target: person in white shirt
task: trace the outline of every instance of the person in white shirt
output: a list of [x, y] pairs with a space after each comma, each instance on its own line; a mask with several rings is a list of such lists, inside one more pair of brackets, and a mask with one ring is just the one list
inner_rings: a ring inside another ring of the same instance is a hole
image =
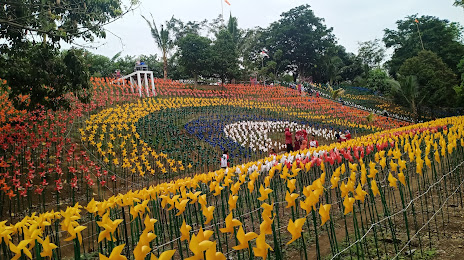
[[221, 168], [225, 169], [230, 166], [228, 161], [229, 157], [228, 152], [227, 150], [224, 150], [223, 155], [221, 157]]

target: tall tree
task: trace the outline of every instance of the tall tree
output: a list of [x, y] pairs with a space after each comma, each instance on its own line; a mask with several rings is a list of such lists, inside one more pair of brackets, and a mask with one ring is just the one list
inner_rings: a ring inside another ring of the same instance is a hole
[[427, 96], [424, 102], [424, 105], [430, 108], [445, 107], [450, 107], [454, 105], [453, 103], [455, 95], [453, 88], [457, 83], [456, 75], [453, 72], [442, 60], [438, 55], [430, 51], [421, 51], [418, 55], [405, 61], [399, 70], [399, 74], [405, 77], [410, 76], [415, 76], [420, 87], [420, 91]]
[[360, 42], [358, 45], [358, 57], [362, 62], [364, 66], [365, 70], [366, 74], [367, 73], [371, 70], [376, 67], [378, 68], [381, 66], [381, 62], [384, 60], [385, 56], [385, 49], [381, 46], [381, 42], [379, 39], [375, 39], [371, 41]]
[[455, 0], [454, 4], [455, 6], [459, 6], [464, 8], [464, 0]]
[[272, 53], [279, 49], [283, 50], [283, 60], [289, 61], [284, 68], [295, 75], [295, 79], [298, 75], [305, 76], [312, 76], [317, 81], [328, 80], [327, 77], [323, 77], [319, 72], [324, 63], [324, 57], [330, 48], [334, 46], [335, 42], [335, 38], [332, 32], [332, 28], [327, 28], [324, 24], [324, 19], [315, 16], [309, 5], [303, 5], [281, 14], [280, 20], [271, 24], [270, 28], [263, 33], [264, 41], [268, 50]]
[[168, 28], [163, 25], [161, 25], [161, 30], [158, 30], [152, 15], [152, 22], [151, 22], [146, 18], [142, 15], [142, 16], [150, 27], [151, 34], [155, 42], [159, 49], [161, 49], [162, 53], [163, 65], [164, 79], [166, 80], [168, 76], [168, 55], [170, 51], [174, 48], [174, 42], [172, 38], [171, 39], [171, 34], [169, 28]]
[[179, 64], [185, 68], [183, 69], [193, 77], [196, 85], [198, 84], [198, 76], [208, 74], [210, 69], [211, 57], [211, 53], [210, 46], [211, 42], [208, 38], [204, 37], [194, 34], [189, 34], [181, 39], [178, 44], [179, 50]]
[[215, 75], [221, 79], [223, 84], [227, 78], [229, 81], [235, 78], [239, 71], [238, 60], [238, 56], [236, 46], [233, 41], [232, 36], [227, 29], [222, 29], [218, 34], [215, 41], [211, 48], [212, 52], [212, 63], [212, 71]]
[[[413, 15], [407, 17], [403, 20], [397, 21], [397, 30], [385, 29], [385, 34], [383, 40], [387, 48], [393, 48], [393, 55], [391, 59], [387, 64], [391, 75], [396, 76], [401, 65], [408, 59], [417, 55], [422, 49], [421, 38], [425, 49], [435, 53], [457, 74], [457, 65], [464, 54], [464, 46], [461, 41], [462, 27], [457, 23], [452, 23], [447, 20], [442, 20], [436, 17], [430, 16], [423, 16], [419, 17]], [[418, 30], [420, 30], [421, 39]]]

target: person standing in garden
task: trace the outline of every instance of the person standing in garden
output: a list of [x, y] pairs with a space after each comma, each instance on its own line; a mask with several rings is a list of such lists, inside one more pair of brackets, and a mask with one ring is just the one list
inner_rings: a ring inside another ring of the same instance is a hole
[[352, 138], [349, 130], [347, 130], [346, 129], [345, 134], [346, 141], [350, 140]]
[[287, 153], [291, 152], [292, 150], [293, 152], [292, 138], [292, 134], [289, 129], [288, 127], [286, 128], [285, 129], [285, 141], [287, 149]]
[[309, 143], [311, 148], [317, 148], [319, 145], [317, 140], [315, 140], [315, 135], [313, 134], [312, 133], [311, 140]]
[[307, 149], [307, 140], [305, 139], [304, 138], [300, 147], [300, 150], [304, 150]]
[[221, 157], [221, 168], [224, 169], [225, 169], [230, 166], [229, 162], [228, 161], [229, 157], [228, 152], [229, 151], [225, 150], [224, 149], [223, 154]]

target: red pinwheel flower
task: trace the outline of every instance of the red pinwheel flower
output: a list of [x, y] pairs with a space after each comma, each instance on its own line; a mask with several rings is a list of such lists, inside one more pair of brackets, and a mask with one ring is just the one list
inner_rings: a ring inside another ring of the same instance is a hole
[[8, 194], [7, 192], [7, 196], [8, 195], [10, 199], [16, 196], [16, 193], [15, 195], [11, 189]]
[[44, 189], [39, 187], [37, 187], [34, 191], [36, 194], [41, 195]]

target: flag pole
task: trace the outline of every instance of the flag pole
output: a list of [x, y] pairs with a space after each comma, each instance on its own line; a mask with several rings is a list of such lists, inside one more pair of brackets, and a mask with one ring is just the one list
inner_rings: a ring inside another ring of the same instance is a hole
[[224, 17], [223, 10], [224, 12], [223, 7], [223, 0], [219, 0], [221, 1], [221, 5], [222, 15], [221, 13], [222, 17], [221, 15], [222, 24], [224, 27]]
[[425, 50], [421, 34], [419, 26], [419, 22], [418, 19], [415, 19], [415, 21], [417, 28], [420, 39], [421, 45], [423, 50]]

